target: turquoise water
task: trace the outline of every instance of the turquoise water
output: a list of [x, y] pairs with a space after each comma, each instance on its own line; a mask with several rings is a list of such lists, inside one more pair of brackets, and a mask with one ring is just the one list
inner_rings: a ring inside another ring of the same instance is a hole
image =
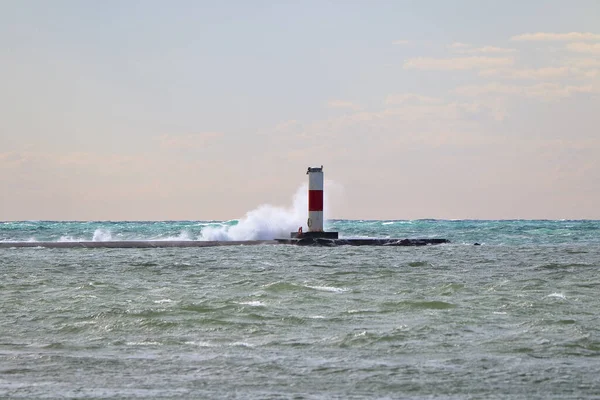
[[[172, 249], [60, 249], [26, 248], [0, 249], [0, 398], [238, 398], [242, 399], [465, 398], [600, 398], [600, 221], [361, 221], [329, 220], [329, 229], [339, 231], [343, 237], [440, 237], [452, 240], [452, 244], [414, 248], [360, 247], [313, 248], [275, 245]], [[205, 226], [226, 231], [238, 222], [42, 222], [0, 222], [0, 241], [202, 239]], [[265, 234], [259, 229], [248, 229], [250, 239]]]
[[[496, 245], [536, 244], [543, 245], [600, 243], [600, 221], [588, 220], [557, 221], [543, 220], [492, 220], [488, 221], [470, 220], [449, 221], [445, 220], [387, 220], [383, 221], [367, 220], [332, 220], [327, 223], [326, 230], [339, 231], [341, 237], [391, 237], [404, 238], [435, 237], [446, 238], [457, 244], [471, 244], [475, 242]], [[124, 221], [110, 222], [66, 222], [44, 221], [0, 222], [0, 241], [51, 241], [106, 240], [194, 240], [203, 239], [203, 230], [207, 228], [225, 231], [239, 224], [237, 220], [223, 222], [215, 221], [165, 221], [131, 222]], [[296, 231], [296, 224], [282, 229], [261, 226], [251, 227], [243, 231], [246, 235], [238, 240], [269, 239], [277, 237], [289, 237], [289, 232]], [[228, 235], [219, 235], [220, 240]]]

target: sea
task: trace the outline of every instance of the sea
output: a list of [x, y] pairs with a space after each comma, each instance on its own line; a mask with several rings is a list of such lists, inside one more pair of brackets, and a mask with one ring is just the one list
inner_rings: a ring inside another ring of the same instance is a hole
[[[548, 399], [600, 398], [600, 220], [428, 220], [328, 220], [326, 230], [338, 231], [341, 237], [447, 238], [450, 244], [418, 247], [306, 247], [287, 245], [123, 249], [105, 248], [0, 248], [0, 398], [5, 399]], [[231, 240], [270, 239], [297, 230], [296, 218], [265, 209], [235, 221], [100, 221], [94, 222], [26, 221], [0, 222], [0, 241]]]

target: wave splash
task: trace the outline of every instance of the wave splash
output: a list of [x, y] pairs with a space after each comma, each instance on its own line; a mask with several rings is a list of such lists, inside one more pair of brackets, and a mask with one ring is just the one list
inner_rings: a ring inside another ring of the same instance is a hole
[[261, 205], [257, 209], [250, 211], [234, 225], [230, 226], [222, 226], [214, 227], [208, 226], [202, 229], [199, 239], [209, 241], [265, 240], [270, 240], [276, 238], [285, 238], [289, 237], [290, 232], [297, 231], [301, 225], [305, 231], [307, 228], [306, 221], [307, 217], [308, 201], [307, 191], [309, 186], [305, 184], [298, 189], [293, 198], [292, 206], [289, 208], [278, 207], [270, 205]]
[[94, 232], [92, 239], [92, 241], [111, 241], [112, 239], [112, 233], [107, 229], [97, 228]]

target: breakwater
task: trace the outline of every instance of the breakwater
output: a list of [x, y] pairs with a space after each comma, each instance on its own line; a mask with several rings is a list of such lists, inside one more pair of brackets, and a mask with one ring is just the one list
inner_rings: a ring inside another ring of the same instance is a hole
[[256, 240], [236, 241], [162, 240], [117, 241], [16, 241], [0, 242], [0, 248], [33, 248], [37, 247], [48, 248], [178, 248], [253, 245], [289, 245], [312, 246], [325, 246], [329, 247], [346, 245], [353, 246], [421, 246], [448, 243], [447, 239], [376, 239], [372, 238], [364, 239], [339, 239], [305, 238], [295, 239]]

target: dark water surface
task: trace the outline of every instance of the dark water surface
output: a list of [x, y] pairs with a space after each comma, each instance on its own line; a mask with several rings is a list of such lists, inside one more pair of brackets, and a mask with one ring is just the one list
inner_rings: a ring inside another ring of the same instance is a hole
[[[441, 236], [452, 238], [454, 244], [413, 248], [352, 247], [318, 248], [273, 245], [178, 249], [0, 249], [0, 398], [319, 398], [600, 398], [600, 241], [597, 222], [520, 222], [466, 222], [459, 230], [454, 222], [425, 221], [420, 231], [405, 222], [378, 221], [392, 236], [431, 236], [437, 223]], [[336, 221], [351, 235], [371, 236], [370, 223]], [[476, 241], [484, 242], [483, 246], [464, 245]], [[400, 229], [416, 229], [414, 235]]]

